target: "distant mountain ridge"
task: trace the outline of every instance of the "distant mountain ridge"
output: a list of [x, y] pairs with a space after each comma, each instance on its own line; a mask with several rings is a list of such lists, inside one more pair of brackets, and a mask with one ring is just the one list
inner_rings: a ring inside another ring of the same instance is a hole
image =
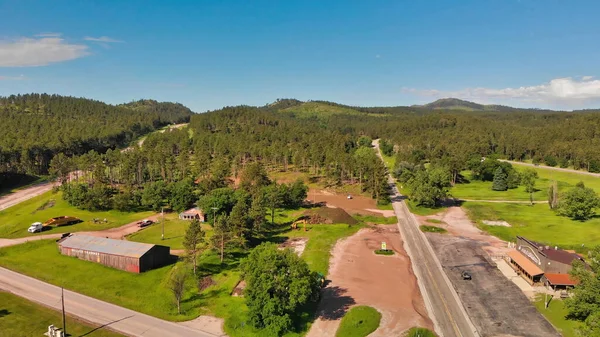
[[499, 111], [497, 112], [524, 110], [531, 110], [529, 109], [521, 109], [508, 106], [498, 105], [486, 105], [472, 102], [455, 98], [442, 98], [430, 103], [422, 105], [414, 105], [411, 107], [415, 107], [429, 109], [438, 109], [457, 110], [480, 111]]

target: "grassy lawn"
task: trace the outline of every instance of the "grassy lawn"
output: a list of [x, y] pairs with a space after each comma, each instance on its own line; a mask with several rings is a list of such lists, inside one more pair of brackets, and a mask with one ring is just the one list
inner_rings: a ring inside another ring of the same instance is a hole
[[356, 215], [352, 216], [360, 222], [367, 223], [367, 222], [375, 224], [396, 224], [398, 221], [396, 217], [395, 216], [387, 217], [382, 216], [366, 215], [354, 214]]
[[382, 205], [377, 204], [379, 205], [377, 205], [377, 209], [382, 210], [393, 210], [393, 206], [392, 203], [388, 203], [390, 204]]
[[544, 296], [539, 295], [536, 299], [534, 303], [539, 312], [543, 314], [548, 321], [561, 333], [563, 337], [577, 337], [576, 329], [583, 324], [577, 321], [569, 320], [565, 318], [568, 312], [562, 300], [554, 299], [551, 301], [548, 308], [544, 308]]
[[419, 229], [423, 232], [427, 232], [438, 233], [442, 234], [447, 232], [447, 230], [443, 228], [434, 226], [421, 225]]
[[[62, 199], [62, 192], [54, 193], [50, 191], [6, 209], [0, 212], [0, 237], [5, 238], [15, 238], [43, 234], [47, 234], [80, 231], [88, 231], [101, 230], [116, 227], [138, 220], [140, 220], [154, 213], [151, 212], [127, 213], [115, 211], [91, 212], [78, 209], [70, 205]], [[31, 234], [27, 232], [27, 228], [34, 222], [44, 222], [50, 218], [64, 215], [75, 216], [84, 221], [74, 225], [57, 227], [53, 227], [40, 233]], [[95, 218], [108, 219], [108, 223], [100, 223], [94, 224], [91, 220]]]
[[[533, 206], [522, 204], [465, 202], [463, 205], [472, 220], [477, 222], [480, 228], [504, 240], [515, 241], [515, 236], [520, 235], [552, 246], [557, 245], [561, 247], [581, 250], [581, 243], [587, 247], [596, 245], [600, 240], [600, 218], [596, 218], [583, 222], [572, 220], [566, 217], [558, 216], [545, 204], [537, 204]], [[500, 220], [507, 221], [512, 227], [482, 225], [481, 220]]]
[[305, 237], [309, 239], [302, 257], [312, 270], [322, 273], [323, 275], [327, 275], [329, 266], [330, 252], [337, 240], [354, 234], [363, 226], [359, 225], [334, 224], [327, 224], [323, 225], [308, 225], [308, 231], [299, 230], [289, 231], [278, 236], [286, 238], [301, 237]]
[[[536, 187], [537, 191], [534, 194], [534, 200], [547, 200], [547, 190], [553, 181], [557, 181], [559, 191], [563, 192], [575, 186], [578, 182], [583, 181], [586, 186], [592, 188], [600, 194], [600, 179], [597, 177], [570, 172], [562, 172], [546, 168], [536, 167], [535, 169], [539, 175], [536, 181]], [[491, 190], [492, 182], [485, 182], [472, 180], [468, 183], [462, 184], [457, 184], [451, 188], [450, 192], [452, 196], [460, 199], [483, 200], [518, 200], [529, 201], [529, 195], [525, 191], [523, 186], [519, 186], [518, 188], [505, 191], [495, 191]], [[514, 165], [518, 171], [522, 171], [529, 167], [518, 165]], [[468, 179], [470, 179], [470, 171], [463, 171], [462, 174]]]
[[[174, 213], [171, 214], [165, 215], [164, 234], [164, 240], [161, 240], [162, 232], [162, 223], [158, 222], [141, 230], [141, 231], [134, 233], [127, 237], [128, 240], [132, 241], [155, 244], [168, 246], [172, 249], [184, 249], [183, 244], [183, 240], [185, 232], [191, 221], [182, 220], [178, 219], [178, 215]], [[210, 235], [212, 227], [207, 222], [201, 226], [207, 233], [206, 237], [207, 239]]]
[[387, 156], [382, 153], [382, 157], [385, 165], [388, 169], [390, 172], [394, 169], [396, 160], [396, 156]]
[[[48, 326], [52, 324], [62, 328], [62, 317], [61, 313], [9, 293], [0, 291], [0, 336], [40, 336], [47, 331]], [[82, 322], [71, 317], [67, 317], [67, 330], [70, 336], [107, 337], [116, 337], [121, 335], [106, 329], [98, 328]]]
[[425, 328], [415, 327], [407, 331], [405, 335], [402, 336], [405, 337], [437, 337], [437, 335], [433, 332]]
[[61, 255], [54, 240], [38, 240], [19, 245], [0, 249], [0, 265], [15, 271], [58, 286], [63, 286], [68, 289], [102, 300], [157, 317], [168, 320], [181, 321], [192, 319], [200, 314], [200, 303], [195, 286], [190, 282], [182, 304], [182, 315], [178, 315], [172, 299], [172, 295], [166, 287], [172, 265], [139, 274], [131, 273], [103, 266], [99, 264]]
[[374, 308], [367, 306], [357, 306], [348, 311], [341, 320], [340, 325], [336, 333], [336, 337], [364, 337], [376, 330], [379, 326], [381, 318], [381, 314]]
[[[190, 276], [182, 304], [182, 314], [178, 315], [170, 292], [166, 287], [173, 265], [140, 274], [134, 274], [110, 268], [97, 264], [60, 255], [54, 240], [42, 240], [0, 249], [0, 265], [13, 270], [74, 291], [160, 318], [175, 321], [190, 320], [202, 314], [214, 315], [225, 319], [224, 329], [229, 336], [268, 337], [268, 332], [256, 330], [248, 324], [247, 309], [243, 298], [230, 295], [240, 279], [238, 264], [248, 253], [240, 250], [230, 250], [226, 255], [225, 262], [221, 263], [217, 254], [207, 250], [199, 259], [199, 277], [210, 276], [215, 284], [199, 292], [196, 279]], [[329, 267], [330, 250], [338, 239], [351, 235], [360, 229], [361, 225], [350, 226], [345, 224], [321, 225], [308, 225], [309, 230], [288, 230], [287, 223], [298, 217], [304, 210], [277, 210], [275, 220], [279, 225], [274, 230], [274, 240], [279, 241], [293, 237], [306, 237], [310, 239], [302, 256], [312, 269], [326, 275]], [[165, 235], [168, 239], [159, 243], [167, 243], [175, 247], [179, 244], [186, 224], [175, 219], [173, 215], [169, 215], [165, 224]], [[310, 327], [316, 307], [314, 305], [303, 311], [301, 319], [297, 324], [297, 332], [291, 332], [285, 335], [289, 337], [303, 336]], [[161, 225], [153, 225], [133, 237], [136, 241], [153, 242], [160, 239]], [[184, 268], [184, 263], [177, 263], [176, 268]], [[102, 275], [102, 277], [89, 277], [89, 275]]]

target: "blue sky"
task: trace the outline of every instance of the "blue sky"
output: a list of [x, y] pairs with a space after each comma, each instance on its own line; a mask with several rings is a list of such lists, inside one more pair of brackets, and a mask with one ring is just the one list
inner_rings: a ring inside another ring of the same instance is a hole
[[142, 98], [181, 102], [198, 112], [239, 104], [262, 105], [280, 98], [316, 99], [363, 106], [404, 105], [424, 103], [442, 97], [458, 97], [484, 103], [496, 103], [527, 107], [548, 107], [568, 109], [600, 106], [600, 29], [600, 1], [527, 0], [403, 1], [294, 1], [151, 1], [54, 1], [0, 0], [0, 95], [33, 92], [43, 92], [88, 97], [116, 104]]

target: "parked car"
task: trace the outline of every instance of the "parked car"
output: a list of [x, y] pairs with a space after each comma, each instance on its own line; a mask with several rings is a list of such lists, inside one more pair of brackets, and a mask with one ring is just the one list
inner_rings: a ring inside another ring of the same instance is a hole
[[30, 233], [32, 233], [41, 232], [43, 229], [43, 224], [40, 222], [35, 222], [29, 227], [27, 231]]
[[152, 220], [146, 219], [144, 220], [143, 220], [139, 222], [138, 221], [138, 226], [141, 227], [145, 227], [150, 225], [154, 222]]
[[463, 280], [470, 280], [472, 279], [471, 275], [467, 271], [463, 271], [461, 274]]

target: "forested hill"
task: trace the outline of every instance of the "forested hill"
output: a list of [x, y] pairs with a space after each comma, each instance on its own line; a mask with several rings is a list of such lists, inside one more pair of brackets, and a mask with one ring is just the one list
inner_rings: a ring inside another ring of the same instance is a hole
[[103, 152], [110, 148], [115, 148], [127, 145], [134, 139], [167, 124], [187, 122], [192, 114], [191, 110], [179, 104], [158, 102], [149, 100], [144, 100], [116, 106], [89, 99], [43, 94], [29, 94], [0, 97], [0, 118], [2, 129], [0, 136], [0, 173], [46, 174], [51, 158], [60, 151], [68, 156], [82, 154], [92, 150]]

